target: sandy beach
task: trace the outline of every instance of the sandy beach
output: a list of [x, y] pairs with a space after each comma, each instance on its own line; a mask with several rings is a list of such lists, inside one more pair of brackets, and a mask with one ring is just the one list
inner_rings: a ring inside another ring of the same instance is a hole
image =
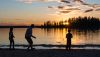
[[19, 49], [13, 50], [5, 49], [1, 49], [0, 52], [0, 57], [100, 57], [100, 50], [95, 50], [91, 49], [93, 50], [83, 49], [74, 49], [70, 51], [68, 51], [64, 49], [39, 49], [31, 50]]

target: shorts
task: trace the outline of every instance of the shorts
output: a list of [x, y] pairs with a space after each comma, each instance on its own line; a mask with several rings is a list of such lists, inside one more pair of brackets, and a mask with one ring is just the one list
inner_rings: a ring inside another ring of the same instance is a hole
[[26, 40], [27, 40], [29, 44], [33, 44], [33, 42], [31, 38], [26, 38]]

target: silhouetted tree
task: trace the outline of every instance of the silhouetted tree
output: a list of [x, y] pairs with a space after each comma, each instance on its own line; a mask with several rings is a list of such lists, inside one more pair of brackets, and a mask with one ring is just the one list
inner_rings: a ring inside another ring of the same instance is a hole
[[[62, 21], [57, 22], [55, 21], [51, 22], [51, 21], [44, 22], [44, 23], [43, 27], [46, 28], [67, 28], [65, 27], [70, 28], [68, 27], [72, 28], [85, 29], [99, 29], [100, 27], [100, 22], [99, 18], [92, 17], [88, 16], [90, 17], [80, 17], [80, 16], [76, 18], [75, 17], [73, 18], [69, 18], [68, 20]], [[70, 24], [68, 25], [63, 24], [67, 22], [66, 21]]]
[[79, 17], [77, 18], [73, 19], [75, 20], [71, 19], [70, 22], [71, 20], [70, 25], [73, 29], [74, 28], [87, 29], [99, 29], [100, 27], [100, 22], [99, 18], [89, 17]]

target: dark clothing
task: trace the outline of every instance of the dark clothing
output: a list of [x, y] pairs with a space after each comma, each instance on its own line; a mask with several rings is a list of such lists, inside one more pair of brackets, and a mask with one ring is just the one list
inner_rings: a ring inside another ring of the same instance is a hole
[[13, 32], [9, 32], [9, 40], [13, 40], [14, 34], [13, 36]]
[[66, 38], [72, 39], [71, 38], [73, 37], [71, 33], [67, 33], [69, 34], [66, 34]]
[[33, 42], [31, 38], [26, 38], [26, 40], [27, 40], [29, 44], [33, 44]]
[[28, 50], [31, 46], [31, 50], [32, 48], [33, 42], [31, 38], [32, 36], [32, 27], [29, 27], [26, 32], [25, 37], [25, 38], [29, 44], [28, 48], [27, 48]]
[[10, 40], [10, 50], [12, 45], [13, 49], [14, 49], [14, 40]]
[[32, 36], [32, 27], [29, 27], [26, 32], [25, 37], [26, 38], [31, 38]]
[[67, 45], [70, 46], [71, 44], [71, 39], [67, 39]]
[[32, 36], [32, 27], [29, 27], [26, 32], [25, 37], [29, 44], [33, 44], [33, 42], [31, 38]]
[[13, 32], [9, 32], [9, 36], [10, 46], [10, 50], [12, 45], [13, 49], [14, 49], [14, 38], [13, 40], [14, 37]]
[[67, 43], [66, 49], [70, 49], [71, 47], [71, 38], [73, 37], [71, 33], [68, 33], [67, 35], [66, 33]]

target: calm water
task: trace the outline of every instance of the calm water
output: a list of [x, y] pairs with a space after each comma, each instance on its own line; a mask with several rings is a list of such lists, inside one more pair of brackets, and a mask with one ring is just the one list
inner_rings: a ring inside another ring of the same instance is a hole
[[[32, 38], [34, 39], [33, 40], [34, 44], [44, 44], [59, 45], [65, 45], [66, 43], [66, 38], [65, 37], [68, 29], [47, 29], [33, 28], [33, 35], [37, 37], [37, 39]], [[72, 30], [73, 37], [72, 40], [72, 44], [74, 45], [78, 45], [93, 44], [100, 44], [100, 30], [94, 31], [86, 31]], [[15, 44], [26, 44], [24, 45], [28, 44], [26, 40], [25, 41], [25, 36], [26, 28], [14, 28], [14, 34], [15, 36], [14, 41], [15, 39]], [[9, 38], [8, 34], [9, 36], [9, 28], [0, 28], [0, 45], [9, 45], [9, 41], [8, 36]]]

